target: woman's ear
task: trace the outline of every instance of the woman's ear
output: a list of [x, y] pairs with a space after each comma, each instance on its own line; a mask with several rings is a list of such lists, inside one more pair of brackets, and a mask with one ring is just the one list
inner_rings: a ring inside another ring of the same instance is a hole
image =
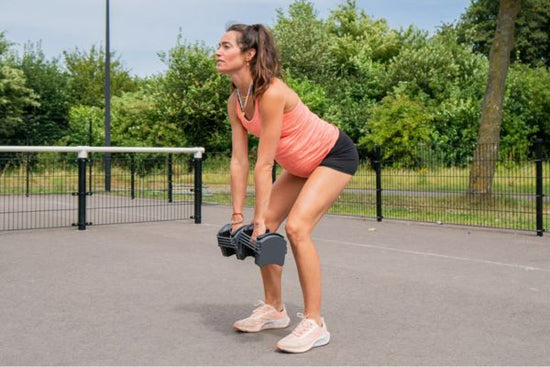
[[252, 48], [246, 51], [246, 61], [249, 62], [253, 59], [256, 54], [256, 50]]

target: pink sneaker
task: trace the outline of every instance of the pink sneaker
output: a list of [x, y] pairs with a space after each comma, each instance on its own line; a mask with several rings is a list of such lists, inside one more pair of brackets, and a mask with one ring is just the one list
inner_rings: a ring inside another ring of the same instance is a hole
[[302, 314], [298, 313], [298, 317], [302, 318], [302, 320], [296, 328], [287, 336], [279, 341], [276, 346], [280, 350], [292, 353], [303, 353], [313, 348], [328, 344], [330, 339], [330, 333], [328, 332], [326, 324], [323, 318], [321, 319], [324, 326], [319, 326], [316, 321], [307, 318]]
[[269, 305], [262, 301], [258, 301], [255, 306], [257, 306], [249, 317], [238, 321], [233, 324], [235, 329], [245, 332], [257, 332], [263, 330], [269, 329], [284, 328], [288, 327], [290, 323], [290, 319], [284, 306], [282, 311], [276, 310], [273, 306]]

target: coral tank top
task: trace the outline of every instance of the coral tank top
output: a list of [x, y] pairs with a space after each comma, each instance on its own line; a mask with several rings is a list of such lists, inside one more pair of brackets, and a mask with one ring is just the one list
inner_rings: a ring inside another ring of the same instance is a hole
[[[290, 173], [296, 176], [303, 177], [308, 177], [321, 162], [335, 145], [339, 135], [339, 131], [337, 127], [319, 118], [315, 113], [311, 112], [303, 102], [299, 100], [298, 104], [290, 111], [283, 114], [282, 129], [280, 138], [276, 152], [275, 159], [277, 163]], [[254, 115], [252, 120], [247, 120], [243, 115], [237, 100], [237, 116], [247, 131], [259, 138], [261, 131], [261, 121], [258, 100], [255, 100]]]

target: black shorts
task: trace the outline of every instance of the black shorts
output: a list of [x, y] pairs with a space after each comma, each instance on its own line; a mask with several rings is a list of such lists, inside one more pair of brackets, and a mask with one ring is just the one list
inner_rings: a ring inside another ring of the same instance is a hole
[[359, 161], [358, 152], [352, 140], [347, 134], [340, 130], [338, 138], [334, 146], [319, 165], [331, 168], [344, 173], [352, 175], [356, 172]]

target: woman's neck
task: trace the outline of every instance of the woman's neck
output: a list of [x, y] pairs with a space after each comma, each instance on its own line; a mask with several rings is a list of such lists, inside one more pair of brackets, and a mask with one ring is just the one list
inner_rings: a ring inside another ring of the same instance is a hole
[[249, 87], [252, 82], [252, 77], [249, 71], [245, 71], [240, 73], [232, 75], [231, 79], [233, 84], [237, 88], [242, 92], [240, 93], [246, 93]]

